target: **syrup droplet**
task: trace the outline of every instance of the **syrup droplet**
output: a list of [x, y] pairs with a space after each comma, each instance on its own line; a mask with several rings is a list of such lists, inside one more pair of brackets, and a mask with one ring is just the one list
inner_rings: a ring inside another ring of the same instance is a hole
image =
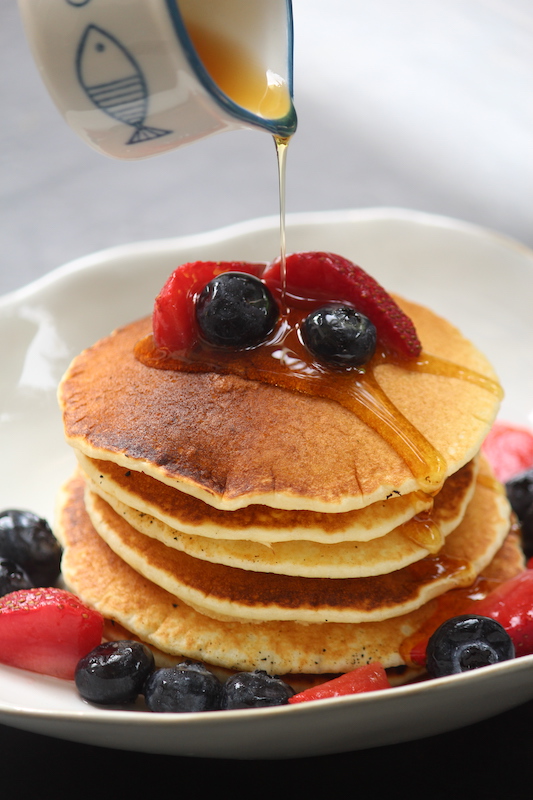
[[433, 554], [437, 553], [441, 548], [444, 542], [445, 538], [441, 530], [432, 518], [431, 512], [424, 512], [416, 515], [410, 520], [402, 525], [401, 530], [402, 534], [412, 541], [419, 545]]

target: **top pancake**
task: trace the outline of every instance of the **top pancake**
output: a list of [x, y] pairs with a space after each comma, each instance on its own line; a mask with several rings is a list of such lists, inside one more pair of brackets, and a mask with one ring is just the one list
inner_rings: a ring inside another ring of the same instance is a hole
[[[496, 415], [500, 396], [493, 369], [480, 352], [447, 322], [425, 308], [397, 299], [416, 327], [425, 353], [440, 359], [435, 374], [388, 363], [373, 369], [375, 379], [390, 401], [393, 416], [401, 435], [408, 427], [402, 416], [430, 443], [429, 449], [441, 455], [445, 466], [435, 483], [428, 480], [430, 470], [417, 476], [405, 460], [413, 435], [407, 432], [407, 444], [400, 445], [333, 400], [314, 397], [231, 375], [178, 372], [149, 368], [138, 361], [132, 351], [137, 341], [151, 331], [149, 318], [128, 325], [80, 354], [72, 363], [58, 390], [67, 441], [90, 458], [109, 460], [127, 468], [136, 469], [192, 495], [217, 508], [232, 510], [256, 503], [283, 509], [304, 509], [322, 512], [343, 512], [383, 500], [393, 492], [435, 491], [447, 477], [475, 456]], [[447, 363], [465, 368], [460, 375], [452, 365], [451, 376], [443, 374]]]

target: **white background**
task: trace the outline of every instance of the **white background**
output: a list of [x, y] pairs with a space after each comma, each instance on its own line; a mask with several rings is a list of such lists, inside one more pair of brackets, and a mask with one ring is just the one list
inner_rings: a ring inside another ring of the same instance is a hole
[[[489, 227], [533, 246], [533, 2], [527, 0], [294, 0], [295, 40], [295, 100], [300, 128], [288, 150], [287, 211], [395, 206], [445, 214]], [[42, 83], [28, 49], [14, 0], [0, 0], [0, 93], [2, 112], [0, 131], [0, 293], [11, 291], [70, 259], [116, 244], [200, 232], [259, 216], [279, 213], [274, 145], [269, 135], [252, 132], [226, 133], [160, 157], [140, 162], [116, 162], [101, 156], [79, 141], [59, 116]]]

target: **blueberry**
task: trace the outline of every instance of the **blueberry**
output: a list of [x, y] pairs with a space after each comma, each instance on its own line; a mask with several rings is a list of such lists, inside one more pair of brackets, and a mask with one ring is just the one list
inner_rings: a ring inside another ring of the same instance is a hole
[[533, 468], [532, 468], [510, 479], [506, 484], [507, 495], [510, 503], [521, 525], [522, 537], [522, 543], [525, 555], [528, 559], [533, 557]]
[[294, 694], [294, 690], [280, 678], [272, 676], [261, 670], [250, 672], [240, 672], [227, 679], [224, 685], [222, 704], [223, 709], [240, 709], [284, 705], [288, 703], [288, 699]]
[[0, 596], [3, 596], [11, 592], [23, 589], [28, 589], [33, 587], [33, 583], [25, 571], [17, 564], [12, 560], [0, 557]]
[[461, 615], [445, 621], [430, 637], [426, 652], [426, 667], [430, 676], [435, 678], [467, 671], [515, 658], [515, 650], [511, 638], [500, 623], [490, 618], [474, 615]]
[[256, 276], [237, 272], [226, 272], [211, 280], [204, 288], [196, 301], [196, 317], [202, 336], [211, 344], [234, 348], [255, 346], [265, 339], [273, 329], [278, 317], [278, 308], [268, 288]]
[[47, 522], [32, 512], [11, 509], [0, 512], [0, 556], [11, 559], [26, 571], [35, 586], [52, 586], [58, 578], [62, 551]]
[[198, 712], [219, 710], [222, 691], [222, 684], [216, 676], [201, 664], [185, 661], [173, 667], [166, 667], [154, 671], [145, 684], [144, 693], [147, 707], [154, 712]]
[[122, 640], [102, 643], [79, 661], [75, 673], [75, 683], [79, 693], [86, 700], [95, 704], [118, 705], [133, 702], [142, 691], [145, 681], [154, 668], [154, 656], [147, 646], [135, 641]]
[[377, 334], [374, 324], [365, 316], [352, 307], [338, 304], [329, 304], [316, 309], [305, 318], [301, 330], [304, 343], [315, 356], [337, 366], [361, 366], [369, 361], [375, 353]]

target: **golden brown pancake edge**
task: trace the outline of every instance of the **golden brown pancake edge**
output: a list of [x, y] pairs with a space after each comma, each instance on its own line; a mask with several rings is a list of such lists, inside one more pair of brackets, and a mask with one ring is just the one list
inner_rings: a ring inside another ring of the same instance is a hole
[[[176, 372], [149, 368], [137, 361], [133, 353], [134, 344], [150, 330], [149, 318], [128, 325], [84, 351], [73, 362], [58, 389], [67, 441], [91, 458], [112, 460], [124, 467], [140, 470], [195, 496], [216, 507], [230, 510], [256, 503], [282, 508], [335, 512], [364, 507], [395, 492], [409, 493], [422, 487], [395, 448], [353, 414], [335, 402], [228, 375]], [[388, 365], [377, 367], [376, 376], [395, 407], [405, 414], [447, 461], [446, 475], [453, 473], [476, 454], [497, 413], [500, 397], [471, 381]], [[421, 307], [404, 302], [418, 329], [428, 352], [495, 379], [493, 370], [480, 352], [446, 321]]]

